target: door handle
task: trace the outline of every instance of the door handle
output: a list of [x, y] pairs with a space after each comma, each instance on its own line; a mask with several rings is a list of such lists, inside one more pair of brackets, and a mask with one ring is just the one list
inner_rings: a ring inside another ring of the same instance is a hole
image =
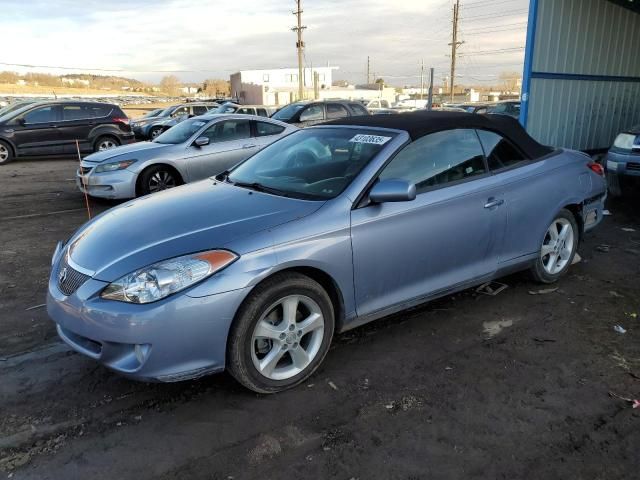
[[500, 206], [504, 203], [504, 199], [496, 199], [492, 197], [487, 200], [487, 202], [484, 206], [485, 209], [488, 209]]
[[252, 148], [256, 146], [255, 144], [246, 144], [242, 146], [243, 149], [247, 149]]

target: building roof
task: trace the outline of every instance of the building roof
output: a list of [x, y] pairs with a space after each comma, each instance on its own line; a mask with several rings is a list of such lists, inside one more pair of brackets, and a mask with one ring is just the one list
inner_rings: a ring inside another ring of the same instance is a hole
[[386, 128], [406, 131], [413, 141], [427, 134], [445, 130], [464, 128], [471, 129], [480, 129], [493, 131], [508, 139], [515, 144], [526, 154], [531, 158], [537, 158], [545, 155], [553, 151], [550, 147], [543, 146], [529, 136], [517, 120], [509, 116], [492, 114], [488, 115], [446, 111], [435, 111], [421, 110], [397, 115], [376, 115], [348, 117], [324, 123], [323, 125], [347, 125]]

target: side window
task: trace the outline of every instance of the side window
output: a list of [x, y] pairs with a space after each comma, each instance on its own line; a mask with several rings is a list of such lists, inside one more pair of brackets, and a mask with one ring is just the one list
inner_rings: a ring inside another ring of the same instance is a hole
[[424, 136], [407, 145], [385, 168], [380, 175], [379, 179], [404, 179], [415, 184], [418, 194], [431, 188], [444, 185], [486, 173], [481, 145], [474, 130], [461, 129], [438, 132]]
[[282, 133], [285, 129], [285, 127], [265, 122], [257, 121], [256, 124], [256, 132], [258, 137], [264, 136], [275, 135]]
[[311, 121], [324, 120], [324, 114], [322, 105], [311, 105], [304, 110], [300, 116], [300, 121], [302, 122], [307, 121]]
[[185, 106], [184, 107], [180, 107], [175, 110], [174, 111], [171, 115], [172, 117], [176, 117], [189, 114], [189, 107]]
[[29, 111], [23, 116], [25, 123], [29, 124], [44, 123], [55, 121], [57, 120], [56, 110], [56, 106], [47, 106], [39, 108]]
[[369, 105], [370, 108], [380, 108], [380, 104], [376, 99], [375, 101], [371, 101]]
[[268, 115], [266, 109], [262, 108], [257, 108], [257, 115], [259, 116], [268, 117]]
[[490, 170], [497, 170], [511, 166], [527, 159], [527, 158], [518, 151], [510, 142], [499, 135], [493, 132], [478, 130], [478, 134], [487, 159], [488, 165]]
[[198, 105], [191, 107], [193, 108], [193, 112], [196, 116], [205, 114], [208, 110], [206, 106], [202, 105]]
[[365, 107], [359, 104], [354, 103], [350, 103], [352, 104], [349, 104], [355, 115], [368, 115], [369, 113]]
[[245, 108], [241, 108], [237, 109], [235, 113], [240, 114], [253, 114], [252, 109], [244, 107]]
[[[105, 117], [111, 113], [113, 109], [109, 106], [95, 105], [89, 105], [86, 107], [88, 118], [100, 118]], [[123, 112], [119, 112], [118, 116], [125, 116]]]
[[87, 112], [85, 107], [80, 105], [62, 105], [62, 121], [69, 121], [87, 119], [91, 117]]
[[332, 119], [343, 118], [349, 116], [349, 112], [347, 110], [343, 105], [337, 104], [332, 104], [330, 103], [326, 105], [327, 115], [327, 119]]
[[390, 108], [390, 105], [388, 101], [386, 100], [381, 100], [381, 107], [384, 108]]
[[209, 127], [202, 135], [208, 137], [211, 143], [222, 142], [237, 140], [248, 138], [251, 136], [249, 120], [227, 120], [225, 121], [219, 122]]

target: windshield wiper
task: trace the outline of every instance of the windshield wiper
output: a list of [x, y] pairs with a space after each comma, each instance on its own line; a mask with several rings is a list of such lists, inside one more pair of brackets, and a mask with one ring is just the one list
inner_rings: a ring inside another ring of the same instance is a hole
[[232, 181], [232, 184], [239, 187], [246, 188], [256, 191], [277, 195], [285, 197], [289, 197], [289, 194], [285, 191], [278, 189], [266, 186], [258, 182], [246, 182]]

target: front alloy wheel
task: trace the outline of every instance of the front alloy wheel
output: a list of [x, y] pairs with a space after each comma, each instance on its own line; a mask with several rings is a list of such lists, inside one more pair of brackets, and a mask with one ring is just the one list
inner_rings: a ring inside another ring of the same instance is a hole
[[149, 193], [153, 193], [177, 186], [177, 182], [171, 172], [165, 171], [160, 170], [155, 172], [151, 177], [148, 182], [148, 189]]
[[328, 351], [334, 331], [334, 310], [330, 297], [321, 285], [307, 276], [294, 272], [285, 272], [269, 278], [256, 287], [240, 308], [229, 333], [227, 353], [227, 369], [244, 386], [258, 393], [273, 393], [293, 387], [308, 378], [320, 364]]
[[255, 326], [251, 341], [253, 347], [251, 353], [254, 367], [265, 377], [272, 380], [286, 380], [304, 371], [318, 354], [322, 342], [324, 331], [324, 319], [320, 308], [316, 302], [310, 298], [302, 295], [290, 295], [279, 300], [268, 308]]
[[545, 234], [541, 248], [539, 257], [532, 270], [535, 279], [543, 283], [553, 283], [568, 270], [576, 251], [578, 243], [578, 229], [576, 221], [572, 213], [563, 208], [549, 226]]

